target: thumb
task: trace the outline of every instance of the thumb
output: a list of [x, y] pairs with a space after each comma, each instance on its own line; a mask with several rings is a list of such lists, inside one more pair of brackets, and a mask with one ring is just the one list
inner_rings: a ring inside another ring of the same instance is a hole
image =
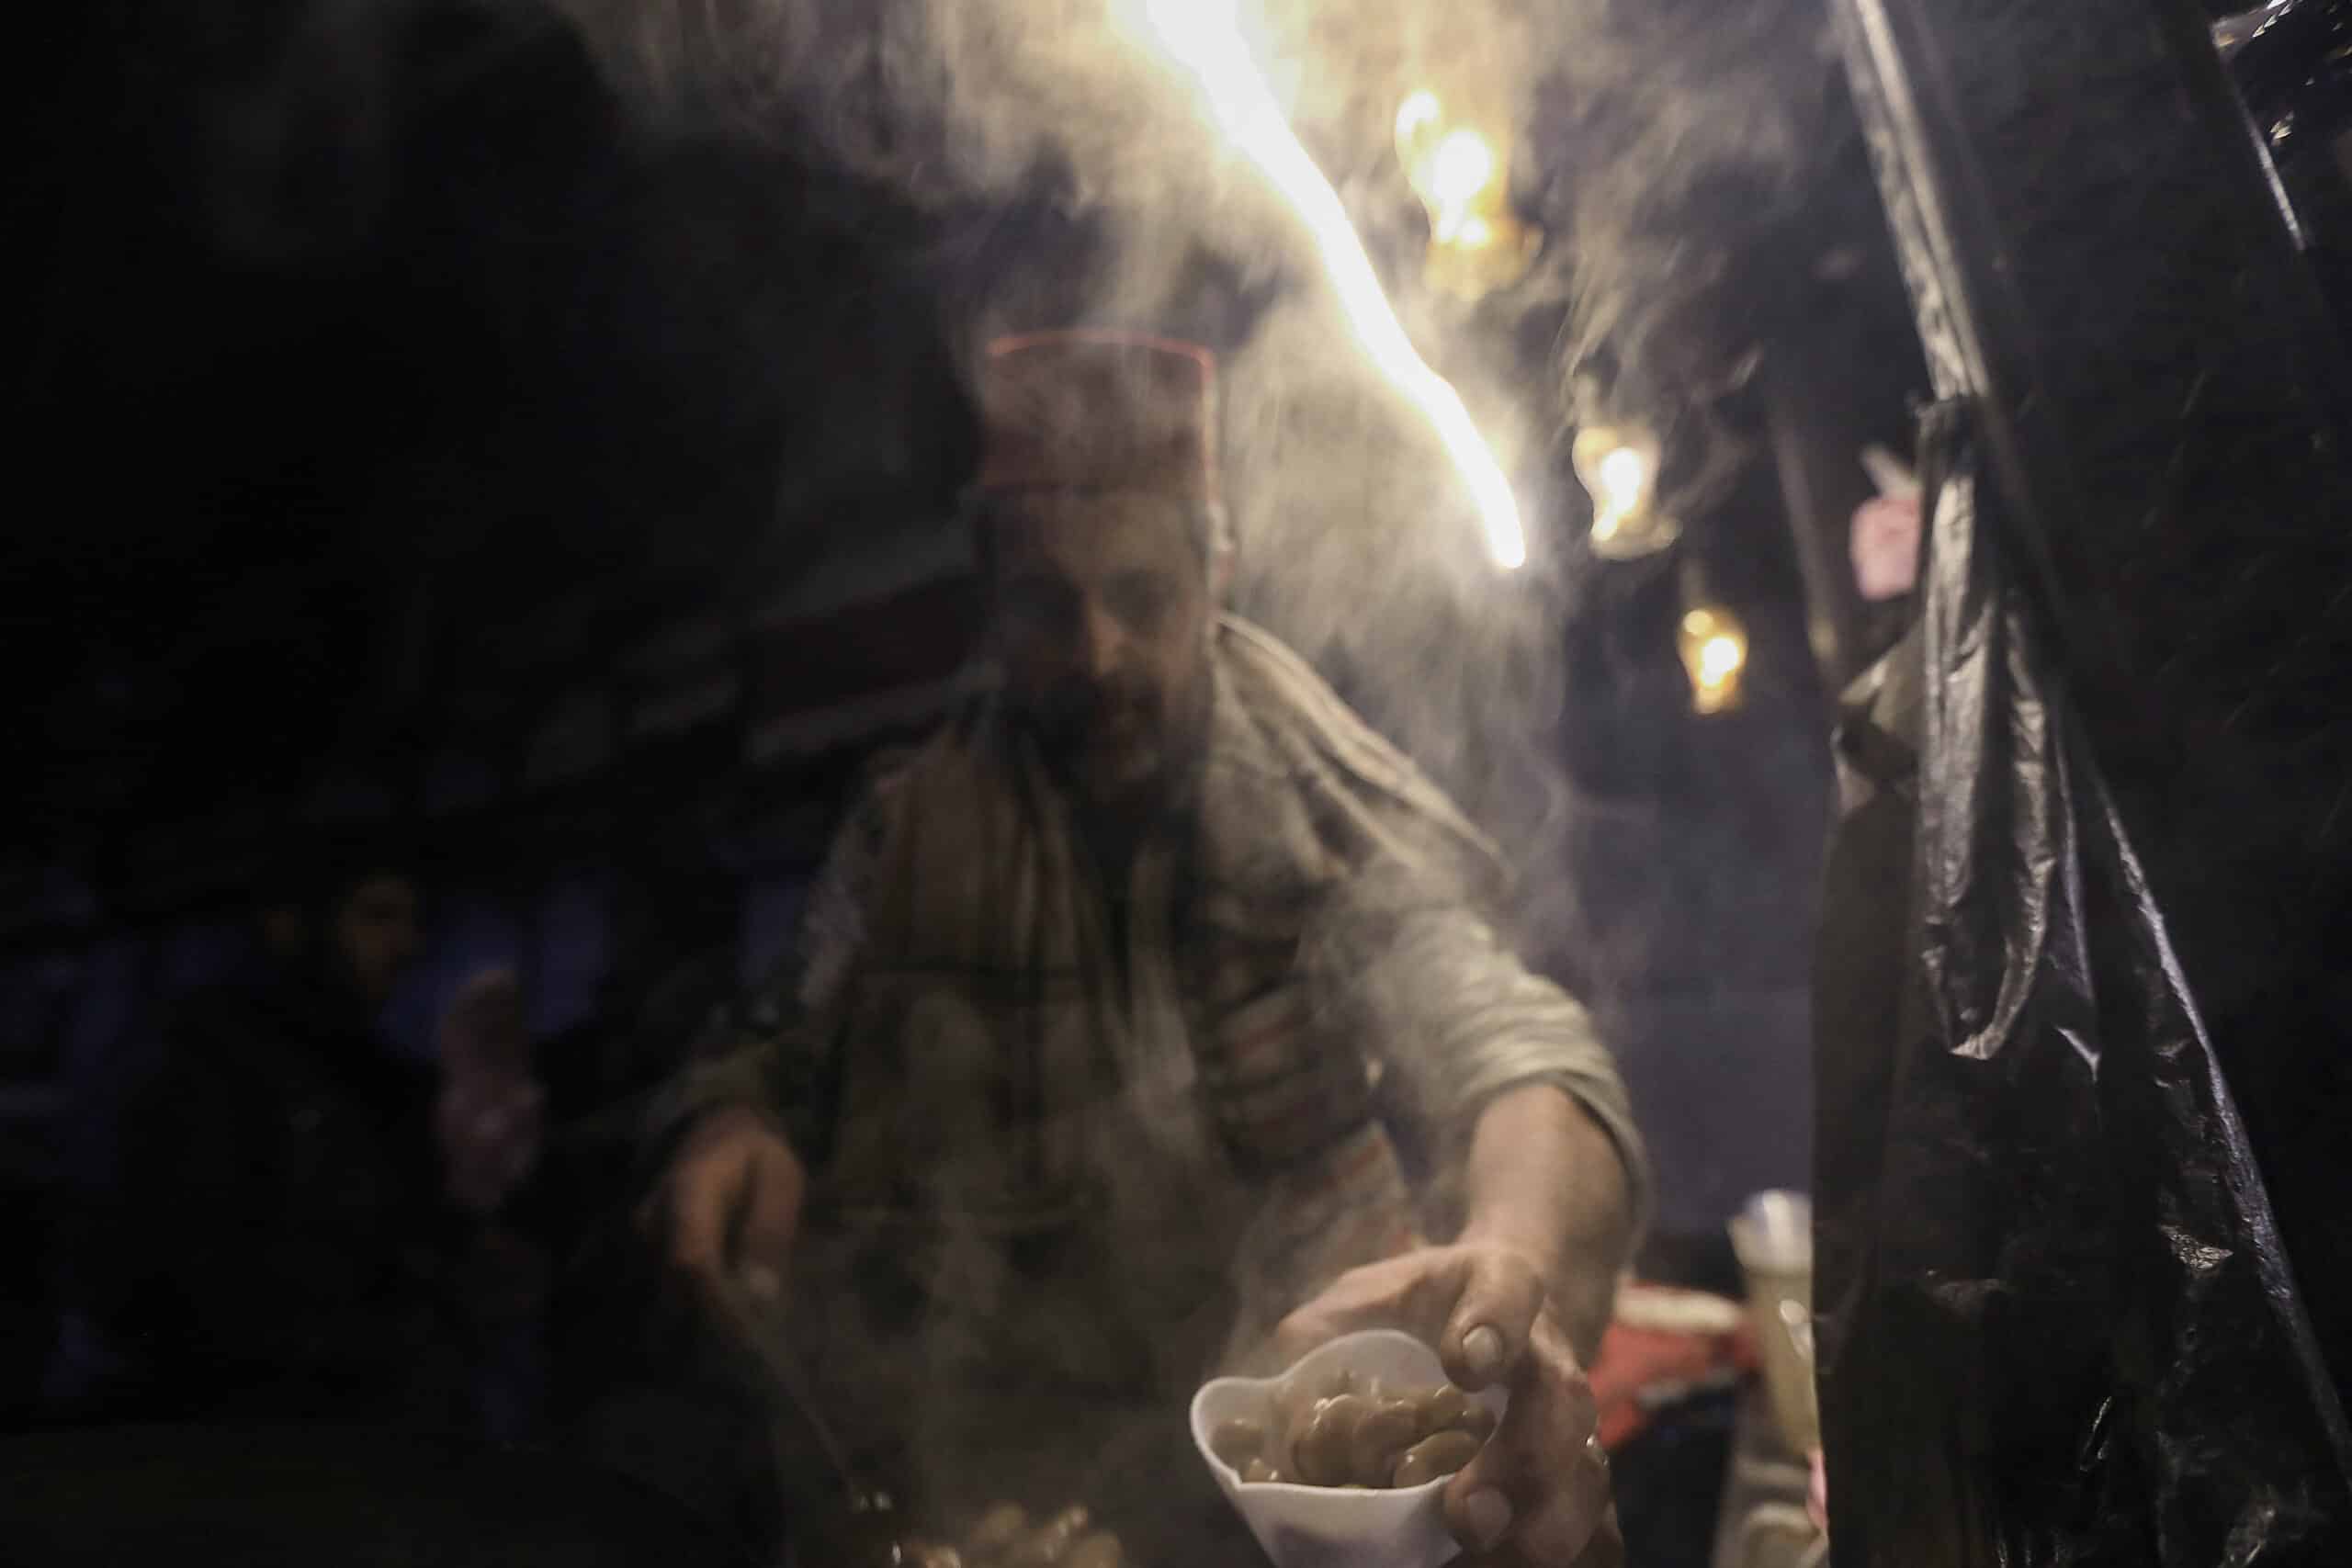
[[1532, 1264], [1507, 1252], [1482, 1250], [1466, 1253], [1461, 1281], [1437, 1348], [1448, 1377], [1461, 1388], [1476, 1391], [1504, 1380], [1524, 1357], [1534, 1324], [1546, 1298], [1544, 1281]]

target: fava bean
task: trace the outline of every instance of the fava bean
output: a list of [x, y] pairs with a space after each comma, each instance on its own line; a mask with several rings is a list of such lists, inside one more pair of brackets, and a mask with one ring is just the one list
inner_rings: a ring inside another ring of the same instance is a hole
[[1299, 1477], [1312, 1485], [1341, 1485], [1353, 1479], [1351, 1448], [1358, 1426], [1373, 1409], [1360, 1394], [1342, 1393], [1320, 1402], [1292, 1447], [1292, 1462]]
[[1425, 1433], [1433, 1433], [1463, 1425], [1473, 1404], [1463, 1390], [1449, 1382], [1429, 1391], [1421, 1403]]
[[[1218, 1422], [1209, 1437], [1210, 1450], [1250, 1483], [1294, 1482], [1329, 1487], [1374, 1489], [1418, 1483], [1460, 1468], [1493, 1433], [1498, 1421], [1491, 1411], [1454, 1385], [1389, 1391], [1374, 1377], [1341, 1372], [1316, 1385], [1295, 1381], [1274, 1391], [1263, 1418], [1232, 1417]], [[1398, 1481], [1400, 1472], [1419, 1479]]]
[[1399, 1489], [1419, 1485], [1458, 1471], [1470, 1462], [1481, 1446], [1480, 1439], [1459, 1428], [1440, 1431], [1414, 1445], [1396, 1460], [1391, 1476], [1392, 1484]]
[[1388, 1400], [1364, 1413], [1356, 1423], [1348, 1448], [1349, 1480], [1371, 1487], [1387, 1486], [1396, 1459], [1420, 1438], [1419, 1413], [1410, 1400]]

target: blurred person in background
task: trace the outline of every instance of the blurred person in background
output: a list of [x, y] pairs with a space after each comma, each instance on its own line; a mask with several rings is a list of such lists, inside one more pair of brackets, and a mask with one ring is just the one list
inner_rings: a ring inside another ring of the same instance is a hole
[[523, 1436], [539, 1421], [545, 1394], [545, 1337], [558, 1225], [540, 1177], [547, 1094], [535, 1064], [520, 983], [512, 969], [493, 965], [469, 977], [447, 1008], [438, 1032], [439, 1089], [435, 1110], [435, 1130], [447, 1197], [464, 1223], [452, 1280], [452, 1298], [465, 1330], [474, 1418], [484, 1431], [505, 1439]]
[[462, 1381], [443, 1302], [452, 1213], [433, 1134], [433, 1075], [399, 1056], [378, 1031], [377, 1017], [420, 946], [420, 892], [399, 846], [371, 838], [300, 844], [261, 916], [262, 948], [245, 974], [187, 998], [166, 1024], [159, 1057], [124, 1096], [117, 1166], [88, 1215], [70, 1266], [70, 1307], [106, 1348], [111, 1373], [64, 1389], [72, 1414], [162, 1419], [280, 1418], [450, 1420], [462, 1406]]
[[671, 864], [657, 852], [638, 858], [621, 869], [612, 906], [611, 957], [588, 1015], [539, 1045], [540, 1075], [546, 1085], [551, 1140], [559, 1145], [573, 1132], [593, 1136], [598, 1147], [573, 1161], [575, 1176], [617, 1201], [628, 1190], [626, 1178], [613, 1173], [615, 1150], [624, 1165], [635, 1148], [650, 1101], [696, 1055], [730, 1040], [728, 1020], [741, 1000], [739, 885], [726, 869], [682, 851]]
[[[837, 1413], [895, 1423], [902, 1466], [944, 1528], [996, 1495], [1040, 1507], [1080, 1497], [1158, 1563], [1192, 1560], [1238, 1529], [1183, 1437], [1186, 1400], [1219, 1367], [1274, 1364], [1351, 1327], [1401, 1325], [1432, 1345], [1457, 1382], [1511, 1391], [1498, 1438], [1447, 1487], [1447, 1519], [1464, 1541], [1505, 1560], [1556, 1565], [1611, 1560], [1607, 1475], [1585, 1377], [1645, 1203], [1645, 1163], [1616, 1068], [1578, 1003], [1519, 964], [1492, 923], [1506, 875], [1497, 849], [1286, 648], [1221, 609], [1232, 559], [1216, 481], [1213, 359], [1194, 345], [1083, 331], [1001, 340], [986, 355], [980, 400], [987, 438], [973, 520], [1002, 686], [876, 781], [843, 829], [814, 897], [797, 983], [741, 1055], [689, 1081], [664, 1129], [668, 1175], [658, 1203], [673, 1263], [722, 1314], [765, 1298], [837, 1388]], [[1399, 1145], [1430, 1151], [1429, 1170], [1408, 1173]]]

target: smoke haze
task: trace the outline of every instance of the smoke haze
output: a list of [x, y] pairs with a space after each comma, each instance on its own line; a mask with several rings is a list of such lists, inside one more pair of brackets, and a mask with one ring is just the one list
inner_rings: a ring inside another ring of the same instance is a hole
[[[1529, 863], [1556, 851], [1565, 800], [1552, 728], [1562, 700], [1560, 624], [1574, 604], [1584, 502], [1560, 457], [1576, 421], [1618, 413], [1651, 419], [1680, 451], [1668, 476], [1675, 505], [1698, 510], [1724, 492], [1740, 457], [1684, 389], [1734, 385], [1752, 360], [1736, 304], [1754, 292], [1730, 258], [1798, 208], [1831, 66], [1811, 8], [1494, 0], [1435, 7], [1392, 0], [1341, 5], [1275, 0], [1252, 43], [1291, 125], [1345, 201], [1419, 351], [1456, 386], [1519, 491], [1534, 556], [1527, 571], [1505, 576], [1489, 562], [1467, 495], [1422, 417], [1385, 385], [1325, 287], [1306, 228], [1210, 123], [1184, 76], [1151, 51], [1126, 0], [775, 0], [697, 6], [566, 0], [625, 94], [672, 130], [718, 128], [800, 148], [900, 194], [933, 220], [931, 265], [965, 354], [997, 332], [1089, 321], [1200, 337], [1221, 352], [1230, 505], [1241, 549], [1237, 602], [1306, 654]], [[1469, 310], [1417, 286], [1427, 220], [1391, 150], [1396, 104], [1420, 85], [1487, 108], [1514, 129], [1513, 188], [1552, 235], [1532, 276]], [[1524, 913], [1555, 929], [1565, 893]]]

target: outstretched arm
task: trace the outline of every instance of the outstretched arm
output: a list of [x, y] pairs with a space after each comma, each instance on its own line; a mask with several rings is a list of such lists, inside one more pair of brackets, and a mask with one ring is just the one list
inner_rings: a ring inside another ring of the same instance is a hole
[[1552, 1084], [1535, 1083], [1505, 1092], [1487, 1103], [1476, 1120], [1464, 1165], [1465, 1222], [1459, 1238], [1461, 1245], [1498, 1249], [1523, 1258], [1542, 1279], [1552, 1311], [1581, 1360], [1594, 1357], [1610, 1313], [1616, 1280], [1627, 1258], [1634, 1229], [1631, 1190], [1617, 1145], [1582, 1104]]
[[1440, 1174], [1457, 1176], [1463, 1224], [1454, 1240], [1351, 1270], [1285, 1320], [1277, 1337], [1293, 1353], [1359, 1326], [1401, 1325], [1436, 1348], [1450, 1377], [1465, 1388], [1508, 1387], [1511, 1404], [1496, 1436], [1446, 1488], [1448, 1520], [1467, 1546], [1549, 1568], [1611, 1561], [1607, 1461], [1594, 1438], [1597, 1412], [1583, 1366], [1597, 1349], [1645, 1200], [1645, 1167], [1621, 1080], [1582, 1007], [1555, 985], [1528, 972], [1487, 922], [1442, 891], [1408, 879], [1367, 881], [1356, 907], [1367, 916], [1333, 928], [1321, 957], [1344, 981], [1362, 1030], [1404, 1082], [1402, 1097], [1433, 1132]]

